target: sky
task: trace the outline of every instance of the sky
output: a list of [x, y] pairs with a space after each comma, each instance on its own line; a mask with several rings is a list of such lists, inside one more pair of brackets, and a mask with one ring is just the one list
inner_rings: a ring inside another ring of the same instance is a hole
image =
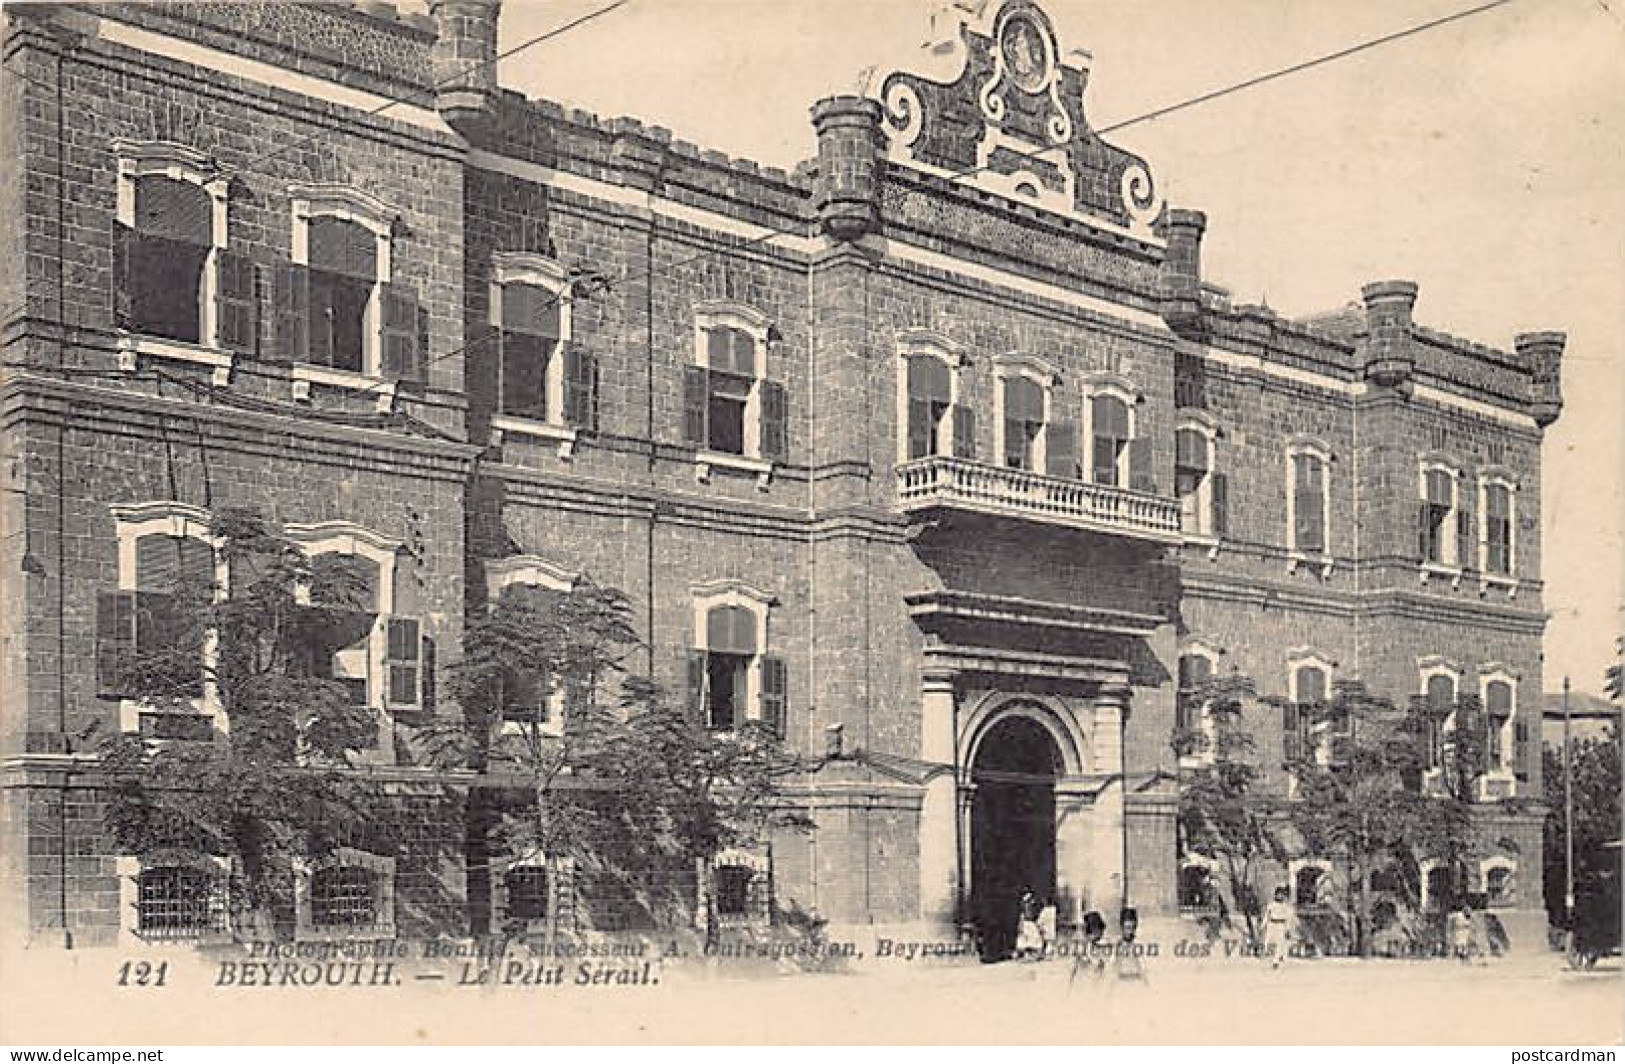
[[[1107, 138], [1145, 157], [1169, 201], [1208, 213], [1203, 272], [1243, 301], [1263, 301], [1288, 317], [1339, 307], [1371, 280], [1405, 277], [1419, 283], [1418, 322], [1508, 350], [1517, 332], [1551, 328], [1568, 332], [1563, 417], [1545, 436], [1542, 511], [1547, 611], [1545, 686], [1553, 691], [1567, 673], [1578, 690], [1598, 691], [1625, 621], [1625, 81], [1625, 0], [1515, 0], [1504, 6], [1326, 65], [1122, 130]], [[502, 62], [502, 85], [607, 116], [632, 115], [700, 145], [787, 169], [815, 152], [807, 108], [824, 94], [858, 91], [867, 68], [905, 68], [927, 35], [933, 0], [633, 0], [625, 6]], [[1042, 0], [1065, 47], [1093, 53], [1085, 110], [1096, 129], [1268, 72], [1477, 5], [1475, 0]], [[499, 45], [504, 50], [604, 5], [605, 0], [505, 0]]]

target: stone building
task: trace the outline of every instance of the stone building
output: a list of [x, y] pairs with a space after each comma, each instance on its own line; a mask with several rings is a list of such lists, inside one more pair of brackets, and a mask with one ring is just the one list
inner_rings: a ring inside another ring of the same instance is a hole
[[[1502, 813], [1501, 798], [1540, 793], [1540, 436], [1558, 414], [1562, 333], [1527, 334], [1500, 351], [1415, 324], [1416, 284], [1376, 281], [1341, 311], [1301, 321], [1233, 301], [1201, 274], [1202, 213], [1164, 204], [1146, 162], [1096, 136], [1083, 108], [1089, 67], [1030, 0], [946, 4], [920, 66], [812, 106], [813, 157], [790, 173], [699, 148], [660, 128], [530, 100], [494, 84], [494, 0], [434, 0], [422, 16], [375, 4], [12, 5], [5, 30], [6, 243], [4, 416], [14, 487], [0, 501], [6, 651], [0, 672], [8, 922], [41, 940], [103, 945], [140, 932], [148, 868], [101, 836], [94, 730], [144, 727], [143, 707], [98, 689], [96, 651], [118, 632], [108, 593], [143, 593], [150, 537], [209, 543], [212, 512], [253, 503], [316, 552], [349, 554], [376, 576], [376, 622], [333, 666], [379, 714], [378, 772], [407, 792], [433, 774], [396, 756], [392, 739], [435, 706], [426, 655], [453, 660], [466, 612], [514, 582], [566, 588], [583, 573], [627, 592], [649, 637], [648, 672], [698, 701], [718, 730], [761, 718], [812, 758], [839, 732], [846, 754], [789, 788], [819, 825], [724, 863], [840, 928], [1001, 926], [1023, 889], [1056, 896], [1065, 921], [1130, 902], [1150, 919], [1178, 917], [1177, 760], [1169, 750], [1178, 689], [1218, 670], [1251, 675], [1265, 692], [1308, 703], [1351, 676], [1392, 697], [1481, 695], [1496, 720], [1481, 876], [1510, 925], [1533, 936], [1542, 916], [1539, 812]], [[432, 855], [421, 825], [385, 852], [354, 855], [387, 932], [475, 931], [508, 897]], [[1253, 720], [1269, 762], [1302, 735], [1280, 715]]]

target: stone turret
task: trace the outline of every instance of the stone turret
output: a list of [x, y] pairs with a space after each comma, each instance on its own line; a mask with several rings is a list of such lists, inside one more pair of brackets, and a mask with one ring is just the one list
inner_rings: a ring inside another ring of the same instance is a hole
[[1542, 331], [1521, 334], [1515, 337], [1515, 349], [1530, 372], [1530, 414], [1543, 429], [1556, 421], [1562, 409], [1561, 376], [1561, 362], [1566, 342], [1566, 334], [1558, 331]]
[[1168, 245], [1159, 276], [1160, 313], [1169, 326], [1180, 336], [1192, 337], [1200, 331], [1201, 317], [1201, 244], [1207, 222], [1205, 213], [1194, 210], [1169, 208], [1161, 224]]
[[429, 11], [436, 25], [437, 35], [432, 51], [433, 78], [436, 85], [435, 106], [447, 123], [465, 136], [471, 136], [490, 120], [497, 89], [496, 72], [497, 32], [500, 0], [430, 0]]
[[881, 107], [877, 102], [858, 96], [834, 96], [819, 101], [811, 110], [818, 143], [818, 166], [816, 204], [826, 233], [840, 240], [856, 240], [878, 228], [877, 200], [883, 144], [881, 130]]
[[1414, 282], [1402, 280], [1372, 282], [1361, 288], [1366, 314], [1365, 377], [1381, 387], [1397, 387], [1411, 380], [1414, 369], [1414, 355], [1412, 351], [1413, 313], [1419, 287]]

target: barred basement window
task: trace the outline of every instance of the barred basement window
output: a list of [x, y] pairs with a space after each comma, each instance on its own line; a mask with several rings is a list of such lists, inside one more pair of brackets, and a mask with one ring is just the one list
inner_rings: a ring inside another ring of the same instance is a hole
[[322, 869], [312, 874], [309, 888], [312, 926], [322, 929], [360, 928], [373, 926], [377, 921], [376, 874], [362, 868], [340, 866]]
[[524, 865], [509, 870], [504, 877], [504, 883], [507, 894], [507, 914], [510, 918], [527, 920], [547, 918], [549, 878], [545, 868], [533, 865]]
[[224, 930], [225, 913], [217, 876], [201, 869], [169, 866], [146, 869], [139, 874], [137, 882], [137, 929], [141, 934], [156, 937], [192, 937]]
[[736, 865], [727, 865], [716, 869], [716, 908], [719, 916], [728, 916], [744, 917], [750, 915], [750, 889], [755, 873], [751, 868]]

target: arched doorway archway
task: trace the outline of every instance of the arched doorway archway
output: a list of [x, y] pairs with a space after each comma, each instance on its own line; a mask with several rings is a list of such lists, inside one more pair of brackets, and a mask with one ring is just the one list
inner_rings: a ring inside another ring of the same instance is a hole
[[1063, 769], [1062, 754], [1049, 730], [1029, 713], [1017, 711], [1001, 715], [979, 739], [970, 769], [974, 790], [971, 806], [971, 911], [982, 937], [984, 959], [997, 960], [1009, 956], [1014, 947], [1022, 895], [1030, 890], [1041, 902], [1054, 899], [1057, 885], [1055, 781]]

